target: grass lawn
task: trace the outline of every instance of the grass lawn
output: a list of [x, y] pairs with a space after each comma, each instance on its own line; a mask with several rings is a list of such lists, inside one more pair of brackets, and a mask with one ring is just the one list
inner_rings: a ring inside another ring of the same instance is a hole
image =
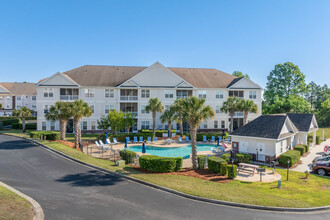
[[320, 136], [321, 139], [323, 136], [323, 129], [324, 131], [325, 139], [326, 139], [330, 138], [330, 127], [326, 128], [320, 128], [316, 131], [316, 135], [319, 136]]
[[57, 142], [42, 141], [38, 140], [42, 143], [61, 152], [88, 163], [113, 171], [118, 172], [149, 182], [163, 186], [189, 194], [209, 198], [227, 201], [267, 206], [286, 207], [310, 207], [330, 205], [330, 178], [314, 175], [310, 175], [310, 179], [307, 181], [303, 179], [305, 173], [290, 171], [290, 179], [286, 182], [286, 170], [276, 170], [281, 174], [283, 178], [281, 189], [276, 188], [278, 182], [266, 183], [252, 183], [235, 180], [228, 183], [219, 183], [191, 177], [176, 175], [148, 174], [142, 173], [135, 170], [129, 166], [121, 167], [114, 166], [114, 162], [107, 160], [94, 158], [77, 151]]
[[21, 220], [29, 220], [33, 219], [34, 215], [33, 208], [31, 204], [26, 200], [15, 193], [1, 186], [0, 187], [0, 219]]

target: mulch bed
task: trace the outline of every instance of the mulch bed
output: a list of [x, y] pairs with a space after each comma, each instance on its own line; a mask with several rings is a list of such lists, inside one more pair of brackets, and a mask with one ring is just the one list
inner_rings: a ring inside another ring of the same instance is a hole
[[306, 153], [301, 156], [304, 157], [305, 157], [310, 154], [310, 152], [306, 152]]
[[228, 179], [228, 177], [226, 176], [222, 176], [218, 174], [212, 173], [207, 169], [201, 169], [196, 171], [190, 168], [185, 168], [177, 172], [165, 173], [157, 173], [149, 171], [147, 171], [139, 167], [133, 166], [134, 169], [141, 172], [149, 174], [153, 174], [170, 175], [176, 175], [189, 176], [206, 180], [211, 181], [222, 183], [226, 183], [232, 181], [232, 179]]

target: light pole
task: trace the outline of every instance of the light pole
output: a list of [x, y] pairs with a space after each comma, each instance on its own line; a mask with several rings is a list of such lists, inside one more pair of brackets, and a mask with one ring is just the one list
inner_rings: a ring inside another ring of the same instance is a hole
[[287, 163], [287, 182], [289, 179], [289, 168], [290, 160], [288, 160]]

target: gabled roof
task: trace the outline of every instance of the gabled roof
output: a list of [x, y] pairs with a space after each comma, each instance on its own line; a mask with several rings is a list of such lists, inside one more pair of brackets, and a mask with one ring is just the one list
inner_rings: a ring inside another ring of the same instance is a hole
[[227, 87], [228, 89], [230, 87], [245, 77], [240, 77], [238, 78], [237, 78], [233, 80], [232, 81]]
[[20, 83], [2, 82], [4, 83], [0, 83], [0, 85], [10, 92], [11, 94], [16, 95], [34, 95], [38, 92], [36, 92], [36, 88], [34, 83]]
[[283, 127], [288, 116], [284, 115], [261, 115], [261, 116], [241, 127], [233, 132], [232, 133], [231, 135], [244, 136], [254, 137], [267, 138], [274, 139], [278, 139], [281, 133]]
[[295, 125], [299, 131], [309, 132], [310, 131], [310, 127], [313, 120], [314, 114], [308, 114], [310, 113], [303, 114], [293, 113], [289, 113], [287, 114], [290, 119]]
[[[81, 86], [96, 86], [115, 87], [127, 81], [134, 76], [149, 67], [127, 66], [112, 66], [90, 65], [86, 65], [62, 73], [67, 76]], [[181, 68], [169, 67], [168, 69], [196, 88], [226, 88], [236, 77], [230, 74], [221, 71], [216, 69], [192, 68]]]

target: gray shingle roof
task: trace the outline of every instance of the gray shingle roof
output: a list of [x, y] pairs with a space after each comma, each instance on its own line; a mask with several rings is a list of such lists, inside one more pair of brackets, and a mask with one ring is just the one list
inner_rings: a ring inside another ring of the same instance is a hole
[[308, 132], [310, 129], [311, 123], [314, 115], [312, 114], [303, 114], [293, 113], [289, 113], [287, 114], [290, 119], [295, 125], [299, 131], [303, 131]]

